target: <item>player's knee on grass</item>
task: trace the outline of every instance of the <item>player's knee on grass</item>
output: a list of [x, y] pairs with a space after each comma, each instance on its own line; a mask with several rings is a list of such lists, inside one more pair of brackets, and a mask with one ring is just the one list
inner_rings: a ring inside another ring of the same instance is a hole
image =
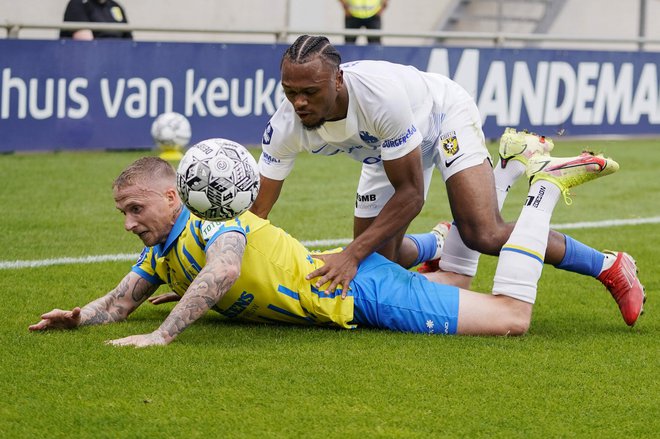
[[529, 316], [525, 316], [518, 314], [512, 316], [508, 326], [506, 335], [516, 336], [520, 336], [524, 335], [528, 332], [531, 320]]
[[479, 335], [518, 336], [526, 334], [530, 325], [533, 305], [506, 295], [491, 295], [464, 290], [461, 290], [459, 306], [458, 333], [465, 335]]
[[518, 336], [525, 335], [528, 331], [530, 326], [532, 305], [528, 303], [506, 296], [498, 296], [506, 305], [506, 310], [503, 314], [503, 331], [505, 335]]

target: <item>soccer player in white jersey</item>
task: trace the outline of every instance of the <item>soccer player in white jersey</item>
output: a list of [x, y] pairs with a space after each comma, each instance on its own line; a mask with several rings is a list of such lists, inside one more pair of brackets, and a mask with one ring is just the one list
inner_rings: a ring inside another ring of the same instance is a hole
[[[407, 227], [422, 208], [434, 168], [439, 169], [445, 182], [454, 221], [443, 246], [440, 268], [446, 273], [442, 280], [467, 289], [476, 271], [480, 252], [497, 256], [514, 229], [514, 223], [505, 223], [499, 213], [509, 186], [521, 175], [532, 152], [548, 153], [548, 143], [528, 141], [524, 133], [508, 132], [512, 145], [522, 147], [509, 156], [503, 156], [494, 172], [482, 130], [479, 111], [470, 95], [456, 83], [444, 76], [420, 71], [413, 67], [381, 61], [360, 61], [342, 64], [340, 54], [324, 36], [300, 36], [286, 51], [281, 62], [282, 84], [286, 98], [268, 123], [262, 141], [263, 152], [260, 159], [261, 190], [251, 210], [263, 218], [267, 217], [278, 198], [284, 181], [292, 168], [297, 154], [304, 151], [322, 155], [345, 153], [364, 164], [358, 185], [354, 222], [354, 239], [341, 253], [325, 256], [325, 265], [309, 275], [320, 276], [318, 286], [330, 281], [330, 291], [339, 285], [349, 285], [360, 262], [372, 252], [377, 251], [406, 267], [430, 258], [436, 248], [434, 239], [403, 239]], [[565, 235], [550, 230], [544, 261], [559, 268], [599, 278], [614, 297], [627, 324], [632, 325], [640, 314], [644, 292], [638, 279], [634, 260], [624, 252], [604, 253], [593, 249]]]

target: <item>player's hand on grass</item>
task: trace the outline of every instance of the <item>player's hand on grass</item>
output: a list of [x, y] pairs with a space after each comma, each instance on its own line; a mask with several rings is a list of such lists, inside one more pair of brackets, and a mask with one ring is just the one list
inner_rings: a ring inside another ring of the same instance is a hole
[[316, 288], [320, 288], [329, 281], [329, 286], [324, 290], [330, 293], [334, 292], [336, 288], [342, 288], [342, 299], [345, 299], [348, 293], [350, 283], [356, 274], [359, 261], [344, 251], [338, 253], [313, 255], [314, 258], [324, 261], [325, 265], [315, 270], [306, 276], [307, 281], [320, 276], [315, 284]]
[[78, 327], [81, 319], [80, 314], [81, 310], [80, 307], [76, 307], [70, 311], [58, 309], [55, 309], [42, 315], [41, 317], [41, 321], [28, 327], [29, 331], [40, 331], [50, 329], [72, 329]]
[[161, 332], [158, 330], [148, 334], [143, 334], [130, 336], [119, 339], [111, 340], [106, 341], [106, 344], [117, 346], [127, 346], [144, 347], [160, 345], [166, 345], [169, 343], [163, 336]]
[[148, 300], [151, 304], [156, 305], [171, 302], [179, 301], [182, 298], [177, 293], [171, 292], [166, 293], [151, 297]]

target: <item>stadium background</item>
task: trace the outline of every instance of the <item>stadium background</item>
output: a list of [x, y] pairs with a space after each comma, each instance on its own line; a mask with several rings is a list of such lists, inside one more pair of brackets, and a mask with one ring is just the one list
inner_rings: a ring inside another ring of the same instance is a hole
[[[231, 2], [195, 0], [186, 3], [184, 14], [180, 1], [124, 1], [135, 41], [99, 41], [84, 43], [57, 40], [57, 29], [66, 1], [23, 1], [17, 5], [7, 0], [0, 0], [0, 24], [4, 21], [6, 38], [0, 41], [0, 152], [61, 149], [137, 149], [150, 147], [149, 127], [154, 118], [163, 111], [179, 111], [191, 120], [194, 141], [220, 135], [251, 145], [258, 145], [264, 125], [283, 97], [279, 83], [278, 63], [285, 46], [301, 32], [327, 33], [335, 44], [343, 45], [342, 11], [337, 1], [299, 1], [295, 0]], [[660, 116], [658, 90], [660, 30], [650, 23], [660, 10], [660, 0], [626, 1], [549, 1], [548, 5], [562, 3], [548, 23], [544, 39], [536, 39], [543, 1], [474, 1], [471, 16], [443, 26], [459, 33], [433, 39], [455, 2], [419, 1], [391, 2], [383, 17], [384, 46], [341, 46], [345, 61], [357, 59], [385, 59], [448, 75], [463, 85], [478, 101], [487, 137], [495, 139], [505, 126], [523, 126], [551, 136], [657, 136], [660, 131]], [[517, 40], [514, 35], [526, 35], [531, 41]], [[647, 38], [644, 43], [635, 40], [641, 33]], [[476, 19], [499, 14], [500, 19]], [[502, 3], [502, 10], [492, 8]]]

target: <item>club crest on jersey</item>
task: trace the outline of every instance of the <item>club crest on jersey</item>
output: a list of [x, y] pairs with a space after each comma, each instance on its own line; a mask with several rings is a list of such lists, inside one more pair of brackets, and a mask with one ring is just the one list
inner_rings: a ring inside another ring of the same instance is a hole
[[375, 137], [368, 132], [366, 131], [360, 131], [359, 134], [360, 138], [366, 143], [374, 143], [378, 142], [378, 138]]
[[442, 147], [444, 151], [447, 156], [453, 156], [459, 151], [459, 147], [458, 142], [455, 131], [451, 131], [447, 133], [444, 133], [441, 137]]
[[262, 138], [262, 143], [268, 145], [270, 144], [272, 138], [273, 130], [271, 123], [269, 122], [266, 127]]

